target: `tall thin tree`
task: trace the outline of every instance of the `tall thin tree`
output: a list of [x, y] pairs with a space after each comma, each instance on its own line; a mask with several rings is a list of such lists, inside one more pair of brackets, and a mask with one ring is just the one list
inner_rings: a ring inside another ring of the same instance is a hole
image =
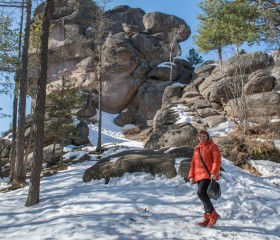
[[108, 30], [111, 22], [109, 18], [107, 16], [105, 12], [106, 8], [111, 1], [112, 0], [100, 0], [97, 4], [99, 5], [100, 9], [101, 10], [97, 12], [96, 20], [95, 18], [94, 24], [96, 36], [95, 39], [95, 46], [94, 53], [96, 61], [96, 74], [99, 87], [98, 90], [99, 94], [99, 98], [98, 100], [99, 104], [99, 108], [98, 131], [98, 137], [97, 141], [96, 150], [97, 152], [101, 152], [102, 148], [101, 149], [102, 137], [102, 90], [103, 92], [102, 86], [102, 82], [104, 67], [104, 60], [105, 50], [103, 44], [107, 38], [109, 34], [108, 35]]
[[[13, 99], [13, 110], [12, 129], [12, 137], [13, 135], [12, 142], [11, 160], [10, 175], [10, 182], [13, 182], [14, 176], [15, 167], [16, 149], [16, 137], [17, 123], [18, 103], [18, 91], [20, 75], [20, 66], [18, 63], [15, 76], [14, 98]], [[18, 59], [22, 58], [21, 57], [22, 39], [23, 22], [24, 14], [24, 2], [26, 1], [22, 1], [21, 15], [20, 22], [19, 40], [18, 45]]]
[[54, 0], [47, 0], [45, 4], [45, 10], [42, 25], [41, 43], [40, 60], [40, 65], [39, 76], [37, 84], [37, 94], [34, 112], [34, 121], [35, 125], [34, 132], [34, 136], [36, 140], [34, 150], [34, 158], [32, 164], [28, 196], [26, 200], [26, 207], [32, 206], [39, 203], [40, 197], [40, 177], [42, 166], [43, 153], [44, 141], [44, 129], [45, 109], [47, 77], [48, 59], [48, 48], [49, 30], [52, 17], [54, 10]]
[[18, 127], [17, 136], [16, 155], [15, 168], [14, 177], [12, 183], [13, 187], [17, 188], [25, 185], [26, 175], [26, 167], [24, 161], [24, 142], [25, 122], [26, 108], [27, 86], [28, 64], [29, 37], [30, 39], [30, 28], [31, 16], [32, 2], [31, 0], [27, 0], [26, 5], [26, 15], [25, 30], [24, 43], [22, 53], [21, 69], [20, 78], [20, 85], [19, 90], [20, 88], [19, 99], [19, 110]]

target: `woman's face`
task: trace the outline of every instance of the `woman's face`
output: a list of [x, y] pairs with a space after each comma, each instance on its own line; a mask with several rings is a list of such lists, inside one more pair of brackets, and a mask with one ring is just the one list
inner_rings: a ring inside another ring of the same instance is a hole
[[208, 136], [206, 134], [202, 133], [201, 132], [198, 136], [199, 142], [204, 142], [208, 141]]

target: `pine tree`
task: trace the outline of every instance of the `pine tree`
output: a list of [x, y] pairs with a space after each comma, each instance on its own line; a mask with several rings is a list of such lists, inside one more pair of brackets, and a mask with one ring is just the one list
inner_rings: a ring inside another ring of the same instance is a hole
[[[0, 72], [15, 72], [17, 63], [18, 63], [17, 55], [17, 52], [18, 32], [12, 28], [12, 22], [10, 16], [7, 15], [3, 13], [1, 13], [0, 20]], [[0, 84], [3, 86], [3, 85], [2, 81]]]
[[49, 87], [53, 91], [47, 96], [47, 100], [46, 111], [48, 115], [50, 124], [46, 130], [48, 131], [48, 136], [54, 140], [54, 149], [57, 142], [61, 143], [61, 147], [60, 162], [62, 159], [64, 142], [66, 135], [70, 133], [75, 127], [74, 120], [72, 116], [72, 110], [81, 106], [82, 100], [78, 95], [78, 90], [79, 89], [75, 88], [75, 83], [74, 83], [62, 76], [61, 83], [54, 85], [50, 84]]
[[[1, 13], [0, 20], [0, 75], [0, 94], [8, 94], [12, 92], [12, 87], [13, 85], [11, 80], [12, 76], [10, 74], [15, 72], [18, 62], [17, 55], [18, 32], [12, 28], [12, 23], [11, 18], [7, 14]], [[3, 110], [0, 109], [0, 118], [9, 116], [1, 111]]]
[[272, 49], [280, 49], [280, 2], [276, 0], [250, 0], [251, 4], [253, 4], [258, 11], [259, 13], [258, 25], [259, 29], [261, 32], [262, 40], [268, 43]]
[[228, 45], [229, 39], [229, 35], [225, 34], [221, 19], [221, 9], [223, 8], [224, 2], [223, 0], [207, 0], [204, 2], [199, 2], [199, 7], [202, 9], [203, 13], [198, 15], [200, 22], [196, 30], [198, 34], [194, 36], [194, 40], [197, 46], [199, 51], [206, 53], [217, 49], [220, 62], [222, 64], [222, 48]]
[[221, 49], [227, 46], [234, 45], [236, 48], [236, 55], [240, 54], [237, 48], [245, 42], [250, 44], [259, 43], [261, 40], [261, 33], [258, 24], [261, 14], [256, 7], [245, 0], [206, 0], [200, 3], [199, 5], [203, 12], [203, 13], [198, 16], [200, 23], [197, 30], [198, 34], [195, 38], [195, 41], [198, 46], [200, 51], [207, 52], [218, 49], [219, 53], [219, 59], [222, 60], [221, 55]]
[[224, 34], [229, 35], [229, 40], [226, 45], [234, 45], [236, 49], [235, 53], [238, 55], [240, 51], [238, 50], [239, 46], [246, 42], [249, 44], [259, 43], [261, 39], [261, 35], [257, 24], [257, 20], [260, 16], [260, 14], [253, 5], [247, 4], [245, 0], [237, 0], [233, 1], [226, 1], [223, 5], [220, 16], [220, 21], [224, 29]]
[[187, 59], [191, 64], [195, 66], [199, 64], [204, 62], [203, 58], [199, 54], [194, 48], [192, 48], [189, 50], [189, 54], [187, 55]]

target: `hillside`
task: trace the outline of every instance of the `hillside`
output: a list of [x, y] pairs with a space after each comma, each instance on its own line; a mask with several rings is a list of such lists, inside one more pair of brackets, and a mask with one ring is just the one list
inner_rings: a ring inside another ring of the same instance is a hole
[[[253, 162], [264, 175], [263, 177], [256, 177], [236, 167], [224, 157], [221, 164], [225, 170], [220, 181], [222, 188], [222, 197], [213, 203], [222, 217], [214, 228], [201, 228], [196, 225], [202, 214], [202, 207], [196, 195], [196, 186], [185, 182], [183, 178], [179, 176], [168, 180], [165, 176], [155, 176], [145, 173], [126, 174], [119, 178], [112, 178], [106, 186], [104, 179], [83, 183], [82, 178], [83, 172], [97, 161], [97, 155], [91, 155], [90, 161], [73, 165], [54, 176], [43, 178], [41, 185], [41, 200], [39, 204], [29, 208], [23, 207], [27, 195], [28, 187], [0, 195], [1, 201], [1, 239], [72, 239], [119, 239], [172, 239], [181, 240], [190, 239], [194, 240], [203, 239], [221, 240], [228, 239], [243, 240], [248, 239], [261, 240], [265, 239], [274, 240], [280, 239], [280, 210], [279, 206], [280, 192], [279, 186], [280, 180], [280, 164], [262, 161]], [[104, 125], [103, 138], [103, 144], [108, 146], [108, 150], [103, 153], [103, 158], [124, 149], [143, 149], [143, 143], [128, 140], [122, 135], [121, 128], [114, 125], [111, 120], [112, 116], [104, 113], [106, 125]], [[213, 128], [211, 133], [220, 134], [225, 134], [225, 127]], [[78, 154], [69, 145], [67, 156]], [[85, 146], [79, 154], [89, 152], [94, 149]], [[1, 179], [1, 187], [6, 186], [7, 179]], [[91, 140], [94, 141], [94, 128], [92, 128]], [[177, 167], [182, 159], [178, 158], [175, 163]]]

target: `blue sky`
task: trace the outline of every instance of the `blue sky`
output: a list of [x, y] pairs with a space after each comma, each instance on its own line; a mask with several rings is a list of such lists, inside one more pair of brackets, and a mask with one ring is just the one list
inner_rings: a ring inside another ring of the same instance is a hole
[[[192, 36], [194, 35], [196, 26], [198, 22], [196, 18], [197, 15], [200, 10], [197, 5], [198, 1], [196, 0], [115, 0], [108, 5], [112, 8], [116, 6], [123, 5], [127, 5], [131, 7], [139, 8], [143, 9], [146, 13], [155, 11], [169, 14], [177, 16], [185, 20], [185, 21], [190, 27], [192, 31], [192, 34], [190, 38], [184, 42], [180, 44], [183, 52], [182, 56], [186, 55], [190, 48], [195, 47], [192, 40]], [[13, 100], [11, 96], [0, 95], [0, 107], [2, 107], [5, 114], [12, 114], [12, 102]], [[12, 118], [2, 118], [0, 121], [0, 134], [8, 129]], [[206, 55], [203, 55], [204, 60], [217, 59], [217, 55], [214, 51]], [[225, 54], [224, 58], [226, 58], [233, 55], [233, 50], [229, 49]], [[256, 51], [264, 47], [255, 47], [247, 50], [246, 45], [244, 48], [249, 52]], [[27, 109], [30, 110], [30, 100], [28, 103]]]

